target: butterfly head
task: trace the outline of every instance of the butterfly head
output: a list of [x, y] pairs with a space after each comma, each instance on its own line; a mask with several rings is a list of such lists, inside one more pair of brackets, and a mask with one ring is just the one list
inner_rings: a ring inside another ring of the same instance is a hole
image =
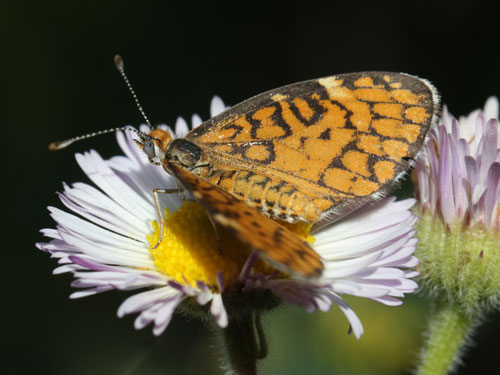
[[140, 139], [135, 141], [138, 145], [145, 153], [152, 164], [157, 165], [163, 165], [166, 170], [172, 174], [169, 165], [175, 164], [178, 167], [192, 171], [196, 173], [198, 168], [207, 167], [208, 164], [201, 149], [193, 143], [187, 140], [181, 138], [177, 139], [173, 139], [170, 133], [162, 129], [158, 128], [153, 130], [148, 134], [140, 133]]
[[159, 128], [155, 128], [148, 134], [143, 133], [139, 133], [139, 140], [135, 140], [136, 144], [144, 151], [148, 158], [151, 163], [155, 165], [161, 165], [165, 158], [165, 154], [168, 147], [172, 142], [172, 138], [171, 134], [167, 131]]

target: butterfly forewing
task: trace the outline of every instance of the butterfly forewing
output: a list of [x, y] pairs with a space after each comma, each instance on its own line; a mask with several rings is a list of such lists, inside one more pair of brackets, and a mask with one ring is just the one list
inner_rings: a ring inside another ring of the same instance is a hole
[[[201, 147], [220, 174], [210, 182], [233, 194], [242, 170], [258, 176], [251, 181], [246, 174], [247, 190], [252, 190], [254, 182], [266, 179], [270, 185], [262, 189], [262, 196], [246, 202], [261, 211], [274, 202], [266, 200], [269, 187], [277, 185], [315, 203], [316, 210], [310, 210], [308, 217], [300, 211], [295, 212], [299, 219], [315, 222], [330, 216], [341, 216], [367, 202], [386, 193], [411, 165], [425, 139], [428, 130], [437, 117], [438, 99], [434, 89], [427, 81], [405, 74], [381, 72], [366, 72], [340, 75], [293, 84], [258, 95], [239, 104], [203, 124], [189, 133], [185, 138]], [[282, 206], [274, 205], [270, 215], [279, 218], [294, 218], [294, 207], [292, 203]], [[226, 174], [231, 177], [229, 183]]]

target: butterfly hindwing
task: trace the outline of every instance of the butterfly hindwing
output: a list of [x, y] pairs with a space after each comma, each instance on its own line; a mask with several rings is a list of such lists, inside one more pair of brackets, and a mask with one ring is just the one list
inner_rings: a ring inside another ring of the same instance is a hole
[[323, 265], [319, 256], [306, 242], [277, 222], [263, 215], [223, 190], [188, 171], [171, 163], [170, 169], [180, 181], [184, 188], [191, 192], [196, 200], [203, 205], [212, 220], [234, 234], [237, 239], [247, 244], [254, 250], [266, 261], [270, 263], [276, 268], [283, 271], [310, 278], [321, 276]]

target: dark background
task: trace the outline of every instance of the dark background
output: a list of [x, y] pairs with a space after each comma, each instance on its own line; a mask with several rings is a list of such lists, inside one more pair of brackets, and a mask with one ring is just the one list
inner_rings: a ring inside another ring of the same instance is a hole
[[[161, 338], [153, 338], [149, 328], [138, 332], [132, 328], [133, 318], [116, 319], [116, 309], [128, 294], [114, 292], [70, 302], [70, 275], [50, 276], [55, 262], [33, 247], [42, 237], [37, 230], [54, 226], [45, 207], [59, 204], [54, 192], [61, 189], [61, 182], [86, 181], [72, 155], [93, 147], [107, 158], [119, 152], [113, 136], [102, 136], [57, 153], [50, 153], [46, 146], [54, 140], [126, 124], [138, 125], [142, 120], [113, 64], [113, 54], [122, 53], [130, 78], [151, 120], [174, 124], [178, 115], [188, 118], [195, 112], [207, 119], [210, 100], [215, 93], [231, 105], [260, 92], [297, 81], [340, 73], [368, 70], [404, 71], [432, 80], [453, 113], [458, 116], [482, 106], [488, 95], [500, 95], [498, 7], [478, 1], [318, 2], [187, 2], [113, 0], [80, 2], [58, 1], [20, 2], [4, 0], [0, 6], [1, 74], [1, 102], [4, 217], [3, 233], [2, 284], [2, 374], [218, 374], [217, 361], [218, 347], [207, 328], [197, 321], [176, 317]], [[417, 350], [428, 309], [422, 297], [411, 297], [398, 309], [350, 299], [364, 323], [366, 334], [359, 342], [344, 334], [348, 324], [335, 306], [330, 313], [309, 315], [297, 309], [283, 309], [267, 321], [272, 354], [263, 367], [263, 373], [407, 374]], [[489, 373], [499, 354], [500, 320], [497, 313], [480, 330], [459, 374]]]

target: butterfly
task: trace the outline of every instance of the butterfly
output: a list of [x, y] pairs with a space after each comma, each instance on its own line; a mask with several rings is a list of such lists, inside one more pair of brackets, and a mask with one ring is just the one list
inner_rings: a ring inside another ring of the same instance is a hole
[[439, 101], [437, 91], [428, 81], [403, 73], [377, 72], [363, 72], [338, 75], [292, 84], [260, 94], [232, 107], [190, 131], [184, 138], [174, 139], [169, 131], [153, 126], [148, 134], [140, 133], [137, 142], [153, 164], [161, 165], [166, 172], [176, 177], [180, 183], [206, 210], [212, 222], [231, 232], [241, 241], [247, 244], [265, 260], [279, 270], [307, 278], [319, 277], [323, 271], [323, 261], [310, 245], [282, 225], [283, 221], [293, 223], [304, 221], [315, 224], [318, 228], [331, 223], [370, 202], [380, 199], [392, 189], [412, 165], [426, 139], [427, 132], [438, 119]]
[[[301, 221], [314, 224], [315, 230], [328, 225], [361, 207], [385, 196], [401, 179], [412, 165], [426, 139], [429, 129], [437, 122], [439, 111], [439, 96], [431, 82], [405, 73], [381, 72], [365, 72], [342, 74], [296, 83], [259, 94], [228, 109], [192, 130], [183, 138], [174, 139], [169, 131], [152, 125], [147, 118], [124, 72], [122, 59], [116, 55], [115, 62], [150, 129], [147, 133], [128, 128], [115, 128], [53, 143], [48, 148], [52, 150], [62, 149], [75, 141], [118, 130], [135, 131], [140, 137], [135, 141], [153, 164], [162, 166], [166, 172], [176, 177], [179, 182], [206, 210], [216, 230], [219, 225], [258, 253], [261, 258], [277, 269], [299, 277], [314, 278], [321, 276], [324, 268], [321, 258], [308, 243], [283, 226], [283, 222], [295, 223]], [[168, 191], [155, 188], [155, 201], [161, 219], [156, 193]]]

